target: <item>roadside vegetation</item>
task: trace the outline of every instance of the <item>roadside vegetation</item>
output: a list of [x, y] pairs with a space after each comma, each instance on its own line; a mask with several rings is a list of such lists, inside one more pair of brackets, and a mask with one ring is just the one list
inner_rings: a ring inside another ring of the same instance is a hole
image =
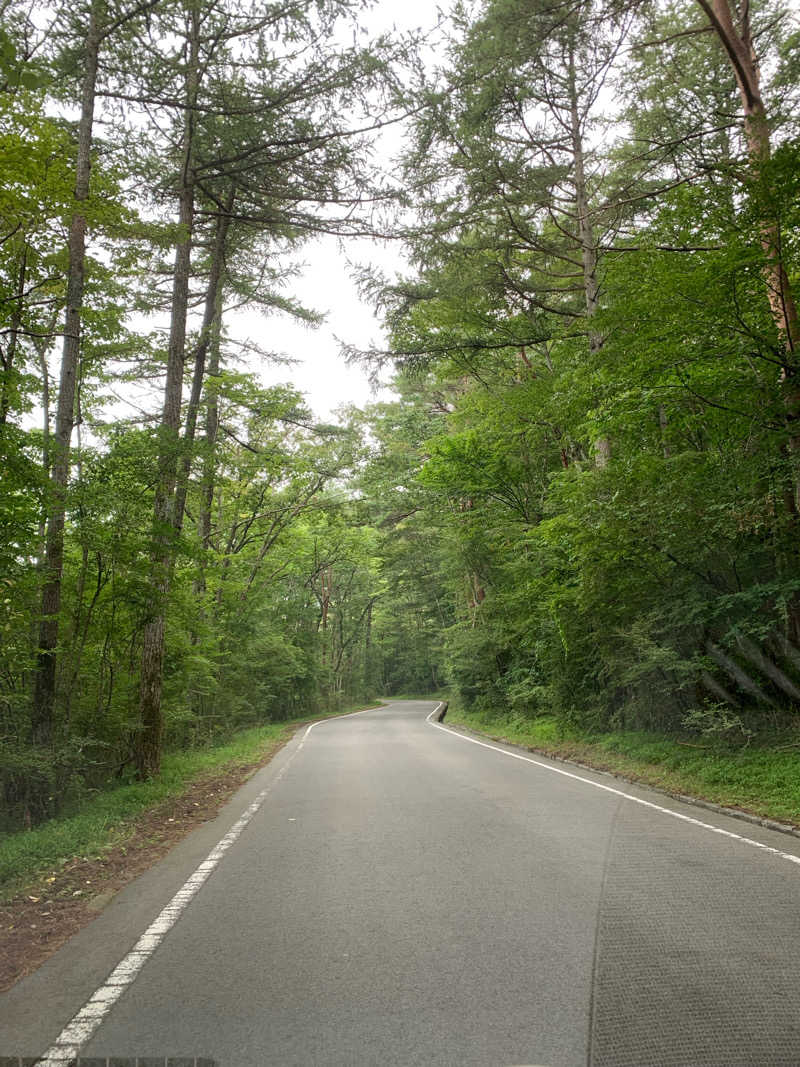
[[[435, 661], [464, 720], [495, 734], [645, 777], [658, 784], [796, 822], [800, 710], [800, 440], [797, 435], [800, 370], [796, 290], [800, 277], [800, 98], [797, 21], [776, 2], [734, 11], [726, 0], [643, 5], [581, 3], [566, 17], [552, 5], [491, 0], [456, 15], [434, 107], [419, 114], [406, 160], [419, 194], [417, 234], [410, 238], [414, 268], [402, 280], [371, 283], [391, 331], [388, 349], [359, 353], [368, 363], [395, 362], [400, 400], [369, 412], [377, 450], [363, 482], [365, 498], [381, 502], [396, 535], [388, 554], [440, 636]], [[753, 44], [747, 71], [738, 62]]]
[[[800, 32], [795, 14], [778, 0], [735, 6], [727, 0], [580, 0], [567, 10], [549, 0], [484, 0], [457, 5], [420, 46], [414, 35], [362, 35], [358, 0], [247, 4], [234, 0], [82, 0], [58, 5], [8, 0], [0, 29], [0, 465], [0, 830], [9, 833], [4, 871], [25, 868], [25, 855], [57, 858], [186, 782], [238, 736], [268, 745], [288, 723], [395, 693], [453, 692], [464, 715], [558, 745], [594, 744], [608, 761], [635, 760], [671, 781], [690, 771], [707, 795], [795, 819], [794, 761], [800, 715]], [[298, 257], [318, 233], [402, 241], [408, 265], [398, 277], [357, 270], [361, 291], [386, 324], [385, 346], [343, 353], [375, 373], [392, 374], [393, 397], [323, 423], [292, 384], [264, 386], [258, 368], [283, 356], [237, 334], [234, 308], [280, 315], [314, 325], [320, 316], [293, 292]], [[383, 163], [376, 131], [394, 122], [405, 134], [397, 159]]]

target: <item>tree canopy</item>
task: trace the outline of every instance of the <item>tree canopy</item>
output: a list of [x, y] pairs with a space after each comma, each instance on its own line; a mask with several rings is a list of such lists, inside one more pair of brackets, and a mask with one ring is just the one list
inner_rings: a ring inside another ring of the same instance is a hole
[[[362, 34], [360, 0], [90, 0], [59, 6], [6, 2], [0, 34], [0, 440], [0, 592], [7, 608], [0, 646], [0, 774], [7, 826], [30, 825], [86, 791], [130, 775], [156, 776], [164, 746], [198, 745], [252, 723], [353, 704], [381, 693], [455, 691], [466, 704], [533, 716], [545, 710], [588, 729], [616, 723], [672, 731], [796, 716], [800, 695], [800, 339], [796, 303], [800, 257], [800, 99], [797, 19], [776, 0], [739, 8], [727, 0], [459, 2], [436, 25], [437, 50], [415, 36]], [[342, 354], [392, 378], [393, 397], [321, 422], [291, 382], [267, 386], [259, 373], [270, 345], [240, 348], [230, 324], [237, 307], [319, 322], [293, 289], [297, 252], [318, 234], [402, 241], [408, 266], [393, 278], [362, 270], [362, 295], [384, 316], [386, 345], [363, 352], [344, 339]], [[394, 123], [406, 131], [399, 159], [385, 162], [376, 138]], [[146, 398], [139, 412], [118, 403], [135, 382]]]

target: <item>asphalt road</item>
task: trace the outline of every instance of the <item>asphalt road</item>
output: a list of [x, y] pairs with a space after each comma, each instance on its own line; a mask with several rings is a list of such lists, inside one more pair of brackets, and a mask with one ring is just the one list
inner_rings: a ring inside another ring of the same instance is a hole
[[[38, 971], [0, 998], [0, 1056], [44, 1054], [88, 1001], [82, 1058], [207, 1057], [220, 1066], [410, 1064], [644, 1067], [648, 1065], [798, 1067], [800, 1060], [800, 840], [678, 803], [607, 777], [474, 743], [425, 721], [435, 704], [411, 701], [317, 725], [305, 739], [301, 733], [240, 791], [219, 817], [189, 836], [165, 860], [115, 897], [107, 909]], [[163, 932], [139, 941], [138, 973], [119, 990], [103, 983], [217, 843], [260, 796], [260, 805], [205, 879], [174, 905]]]

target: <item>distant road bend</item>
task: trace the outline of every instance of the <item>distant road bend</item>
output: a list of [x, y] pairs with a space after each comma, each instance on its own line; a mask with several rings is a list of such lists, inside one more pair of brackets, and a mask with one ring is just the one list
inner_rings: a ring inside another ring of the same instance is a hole
[[0, 1056], [44, 1056], [48, 1065], [92, 1058], [91, 1063], [165, 1062], [165, 1056], [202, 1057], [224, 1067], [279, 1065], [476, 1065], [760, 1067], [800, 1066], [800, 840], [690, 807], [611, 779], [473, 740], [428, 720], [435, 703], [399, 700], [383, 708], [319, 724], [298, 734], [223, 810], [128, 888], [42, 968], [0, 998]]

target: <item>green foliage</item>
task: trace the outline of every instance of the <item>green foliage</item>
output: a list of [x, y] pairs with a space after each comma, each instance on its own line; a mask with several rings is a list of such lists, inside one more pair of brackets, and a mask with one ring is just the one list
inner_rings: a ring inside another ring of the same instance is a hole
[[[415, 446], [404, 482], [437, 547], [437, 584], [453, 610], [440, 654], [447, 676], [467, 708], [477, 714], [533, 717], [551, 710], [565, 729], [606, 730], [615, 725], [678, 732], [686, 725], [743, 734], [771, 727], [800, 696], [800, 561], [796, 504], [791, 502], [800, 482], [793, 414], [794, 364], [787, 365], [767, 282], [774, 254], [764, 240], [765, 220], [775, 220], [787, 237], [780, 251], [790, 284], [798, 279], [796, 126], [785, 103], [798, 92], [781, 71], [792, 20], [753, 15], [774, 63], [763, 90], [773, 122], [774, 154], [754, 168], [731, 114], [739, 105], [733, 74], [713, 34], [682, 33], [697, 17], [695, 4], [642, 9], [632, 22], [600, 4], [580, 4], [581, 20], [549, 27], [546, 8], [498, 0], [471, 14], [459, 8], [441, 95], [419, 121], [407, 162], [422, 190], [424, 227], [410, 240], [417, 274], [382, 291], [405, 408], [415, 403]], [[608, 78], [619, 95], [611, 123], [600, 115], [598, 88]], [[581, 148], [603, 121], [608, 135]], [[627, 67], [614, 57], [624, 40]], [[425, 423], [426, 406], [441, 416]]]
[[[163, 676], [164, 741], [172, 753], [217, 742], [237, 731], [393, 692], [436, 692], [448, 683], [470, 713], [563, 738], [604, 732], [620, 749], [641, 730], [750, 741], [786, 722], [800, 700], [800, 460], [796, 361], [771, 295], [778, 233], [786, 299], [800, 276], [796, 31], [788, 14], [754, 11], [773, 152], [758, 161], [747, 155], [734, 77], [713, 33], [694, 33], [697, 7], [684, 1], [635, 8], [584, 0], [568, 12], [512, 0], [455, 9], [441, 69], [424, 74], [403, 40], [342, 47], [331, 29], [356, 8], [345, 0], [287, 5], [267, 33], [239, 4], [205, 4], [194, 91], [185, 7], [171, 3], [114, 23], [116, 4], [100, 5], [106, 24], [86, 215], [88, 250], [77, 399], [67, 488], [53, 731], [48, 747], [32, 744], [37, 637], [44, 572], [44, 519], [61, 497], [48, 481], [54, 458], [55, 365], [65, 307], [77, 144], [73, 115], [85, 69], [86, 6], [56, 12], [52, 35], [15, 2], [0, 36], [0, 129], [5, 171], [0, 197], [0, 596], [6, 609], [0, 639], [0, 770], [7, 827], [35, 824], [131, 772], [137, 744], [143, 636], [155, 613], [166, 618]], [[392, 284], [364, 281], [384, 312], [395, 369], [395, 398], [320, 426], [292, 385], [264, 387], [251, 367], [271, 354], [228, 335], [230, 305], [317, 322], [292, 291], [298, 246], [315, 230], [373, 234], [391, 191], [372, 163], [366, 130], [405, 109], [414, 119], [400, 172], [416, 219], [403, 228], [412, 268]], [[160, 315], [174, 306], [175, 253], [192, 230], [184, 383], [167, 432], [153, 414], [167, 356]], [[176, 190], [191, 180], [192, 221], [175, 222]], [[210, 293], [212, 326], [195, 314]], [[675, 758], [649, 734], [653, 758]], [[195, 355], [198, 388], [186, 403]]]
[[690, 709], [684, 716], [682, 720], [682, 725], [688, 732], [696, 732], [705, 737], [719, 736], [731, 740], [738, 739], [748, 742], [754, 737], [753, 731], [747, 728], [741, 716], [733, 712], [729, 707], [724, 704], [709, 702], [702, 707]]
[[[168, 621], [157, 683], [163, 684], [164, 742], [173, 751], [220, 740], [240, 728], [345, 705], [374, 692], [381, 678], [381, 660], [371, 642], [372, 620], [383, 593], [379, 535], [347, 484], [364, 455], [363, 426], [319, 426], [292, 385], [264, 387], [252, 369], [275, 354], [228, 336], [222, 318], [231, 305], [319, 323], [292, 291], [297, 249], [316, 230], [346, 234], [371, 226], [365, 205], [382, 196], [365, 134], [377, 105], [386, 121], [403, 106], [394, 66], [408, 60], [410, 41], [384, 38], [341, 46], [342, 23], [357, 12], [349, 0], [300, 3], [253, 14], [235, 0], [197, 5], [66, 4], [57, 10], [10, 0], [0, 35], [0, 126], [5, 178], [0, 195], [0, 453], [4, 474], [0, 513], [0, 589], [6, 602], [0, 646], [0, 774], [6, 827], [37, 824], [131, 770], [143, 734], [140, 710], [142, 648], [155, 614]], [[172, 381], [170, 427], [153, 416], [167, 358], [164, 312], [188, 377], [196, 360], [193, 400]], [[80, 358], [58, 369], [68, 292], [79, 317]], [[187, 312], [174, 302], [176, 249], [191, 235]], [[195, 315], [215, 271], [220, 275], [211, 328]], [[57, 647], [36, 633], [57, 587]], [[44, 664], [57, 663], [53, 707], [37, 695]], [[191, 218], [175, 219], [176, 190], [191, 181]], [[100, 42], [96, 82], [90, 85], [92, 40]], [[87, 197], [78, 189], [86, 177], [86, 150], [92, 163]], [[85, 271], [76, 267], [85, 240]], [[47, 730], [37, 728], [46, 704]], [[85, 105], [95, 95], [91, 124]]]

